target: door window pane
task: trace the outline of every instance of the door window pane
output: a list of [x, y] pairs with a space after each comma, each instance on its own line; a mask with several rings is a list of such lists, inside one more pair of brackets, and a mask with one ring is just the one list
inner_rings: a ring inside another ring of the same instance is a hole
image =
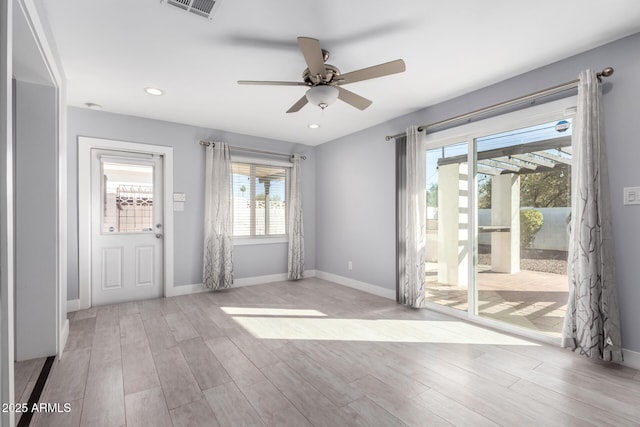
[[138, 165], [103, 161], [102, 166], [103, 175], [102, 192], [102, 201], [103, 211], [102, 232], [107, 234], [116, 233], [130, 233], [149, 232], [153, 231], [154, 220], [153, 215], [153, 165]]
[[468, 269], [469, 264], [468, 241], [469, 200], [468, 181], [468, 144], [465, 142], [427, 151], [427, 182], [426, 186], [427, 222], [426, 269], [426, 297], [429, 301], [466, 311], [468, 306]]

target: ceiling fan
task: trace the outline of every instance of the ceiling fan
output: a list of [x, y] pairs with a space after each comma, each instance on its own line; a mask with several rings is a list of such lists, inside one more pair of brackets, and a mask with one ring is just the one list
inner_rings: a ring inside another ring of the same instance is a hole
[[306, 37], [297, 37], [298, 45], [305, 59], [307, 66], [302, 75], [303, 82], [273, 81], [261, 81], [239, 80], [237, 84], [254, 85], [302, 86], [310, 87], [304, 95], [286, 113], [292, 113], [297, 112], [309, 102], [323, 109], [339, 99], [362, 111], [371, 105], [372, 101], [345, 89], [341, 86], [356, 82], [385, 76], [402, 72], [406, 69], [404, 61], [401, 59], [342, 74], [338, 68], [325, 62], [329, 59], [329, 51], [321, 49], [319, 40]]

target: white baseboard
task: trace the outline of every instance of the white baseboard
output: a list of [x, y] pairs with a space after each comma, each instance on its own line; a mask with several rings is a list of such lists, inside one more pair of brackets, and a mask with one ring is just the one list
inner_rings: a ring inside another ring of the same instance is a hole
[[61, 358], [68, 338], [69, 332], [69, 323], [68, 319], [65, 318], [60, 337], [58, 355]]
[[[241, 287], [258, 285], [288, 280], [286, 273], [281, 273], [279, 274], [275, 274], [236, 279], [234, 281], [233, 287]], [[169, 289], [167, 297], [186, 295], [204, 292], [209, 290], [202, 287], [204, 286], [201, 284], [193, 284], [178, 286]], [[67, 312], [73, 312], [81, 309], [80, 299], [67, 300]], [[304, 273], [305, 278], [316, 277], [316, 270], [306, 270]]]
[[624, 362], [620, 363], [624, 366], [632, 368], [640, 371], [640, 352], [630, 351], [632, 350], [623, 349]]
[[[232, 288], [251, 286], [259, 285], [276, 282], [284, 281], [288, 280], [286, 272], [278, 274], [266, 275], [235, 279]], [[208, 289], [203, 288], [203, 284], [193, 284], [187, 285], [177, 286], [171, 289], [171, 295], [167, 296], [176, 296], [194, 294], [208, 291]], [[316, 277], [316, 270], [308, 270], [304, 272], [305, 278]]]
[[315, 277], [332, 282], [368, 293], [389, 299], [395, 300], [396, 296], [396, 291], [353, 279], [321, 271], [316, 271]]
[[74, 312], [80, 310], [80, 299], [76, 299], [72, 300], [67, 300], [67, 312]]

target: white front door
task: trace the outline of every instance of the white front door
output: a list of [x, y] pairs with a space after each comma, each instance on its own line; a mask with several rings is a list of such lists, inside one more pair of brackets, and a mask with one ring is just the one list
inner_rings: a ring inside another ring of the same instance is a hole
[[91, 149], [91, 284], [92, 306], [159, 297], [163, 295], [164, 284], [163, 223], [163, 157], [156, 155]]

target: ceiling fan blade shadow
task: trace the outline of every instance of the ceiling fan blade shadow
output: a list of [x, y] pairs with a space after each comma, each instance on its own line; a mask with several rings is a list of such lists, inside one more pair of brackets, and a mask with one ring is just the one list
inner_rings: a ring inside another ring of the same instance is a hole
[[302, 52], [310, 72], [313, 75], [325, 75], [324, 57], [319, 40], [305, 37], [297, 37], [299, 47]]
[[306, 95], [301, 98], [291, 107], [285, 112], [288, 113], [292, 113], [297, 112], [309, 102], [307, 101]]
[[340, 75], [338, 79], [338, 84], [343, 85], [365, 80], [377, 78], [406, 71], [406, 65], [402, 59], [397, 59], [399, 60], [392, 61], [358, 70]]
[[339, 93], [338, 98], [343, 101], [360, 110], [364, 110], [369, 107], [372, 103], [372, 101], [345, 89], [338, 86]]
[[237, 83], [241, 85], [261, 85], [284, 86], [309, 86], [307, 83], [301, 82], [274, 81], [264, 81], [244, 80], [238, 80]]

